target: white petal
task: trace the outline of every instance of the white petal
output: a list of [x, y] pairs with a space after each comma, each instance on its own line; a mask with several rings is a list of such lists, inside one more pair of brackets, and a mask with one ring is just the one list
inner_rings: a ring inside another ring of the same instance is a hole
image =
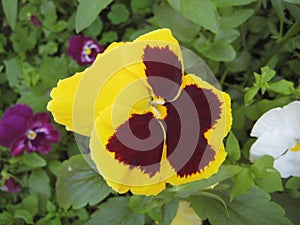
[[300, 151], [288, 151], [288, 152], [274, 161], [274, 168], [276, 168], [280, 173], [282, 178], [286, 178], [290, 176], [300, 176]]
[[268, 131], [264, 133], [252, 144], [250, 151], [250, 160], [253, 162], [257, 160], [259, 158], [264, 155], [269, 155], [275, 158], [279, 157], [281, 155], [286, 151], [292, 147], [294, 146], [295, 142], [293, 138], [289, 135], [282, 133], [279, 131], [274, 131], [272, 132]]
[[300, 128], [299, 130], [300, 124], [300, 101], [295, 101], [287, 105], [282, 108], [280, 107], [272, 109], [263, 114], [257, 121], [254, 126], [252, 130], [250, 135], [256, 137], [260, 137], [264, 132], [269, 131], [274, 131], [279, 130], [285, 133], [287, 133], [291, 135], [295, 138], [300, 138]]

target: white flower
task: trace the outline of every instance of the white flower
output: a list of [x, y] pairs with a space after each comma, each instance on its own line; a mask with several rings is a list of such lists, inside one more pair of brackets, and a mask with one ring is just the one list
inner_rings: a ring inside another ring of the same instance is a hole
[[252, 146], [250, 150], [250, 159], [253, 163], [262, 156], [267, 155], [274, 157], [274, 168], [280, 172], [282, 178], [286, 178], [290, 176], [300, 176], [300, 101], [295, 101], [285, 106], [272, 109], [263, 114], [258, 120], [252, 130], [250, 135], [258, 138]]

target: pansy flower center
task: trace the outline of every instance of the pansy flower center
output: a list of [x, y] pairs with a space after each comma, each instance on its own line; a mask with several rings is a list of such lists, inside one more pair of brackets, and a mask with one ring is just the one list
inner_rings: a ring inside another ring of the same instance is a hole
[[164, 99], [156, 97], [152, 97], [150, 101], [150, 106], [151, 110], [157, 118], [162, 119], [166, 116], [166, 107], [163, 105], [167, 102]]
[[36, 132], [32, 130], [28, 130], [27, 133], [27, 137], [29, 140], [33, 140], [37, 137], [37, 133]]
[[300, 151], [300, 141], [297, 141], [296, 145], [290, 149], [292, 150], [290, 151]]
[[86, 55], [90, 55], [92, 52], [93, 51], [89, 48], [85, 48], [87, 49], [84, 49], [84, 51]]

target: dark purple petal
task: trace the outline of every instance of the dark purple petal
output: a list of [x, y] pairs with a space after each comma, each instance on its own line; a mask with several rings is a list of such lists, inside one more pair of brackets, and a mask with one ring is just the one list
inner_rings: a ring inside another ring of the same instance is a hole
[[51, 149], [51, 147], [50, 143], [58, 143], [58, 142], [60, 138], [60, 134], [58, 130], [50, 123], [50, 114], [48, 113], [37, 113], [28, 128], [27, 134], [27, 145], [26, 143], [27, 152], [33, 152], [38, 151], [43, 154], [49, 153]]
[[33, 110], [26, 105], [22, 105], [18, 104], [10, 108], [4, 113], [2, 118], [0, 122], [0, 145], [1, 145], [5, 147], [10, 147], [13, 141], [19, 137], [24, 134], [24, 133], [27, 129], [29, 123], [32, 119], [33, 115]]
[[28, 120], [32, 119], [33, 115], [33, 110], [28, 106], [24, 104], [17, 104], [11, 107], [7, 110], [4, 113], [1, 121], [7, 117], [13, 115], [17, 115], [24, 118], [24, 119]]
[[68, 41], [69, 45], [67, 52], [67, 54], [75, 60], [79, 64], [81, 64], [81, 53], [83, 48], [84, 42], [84, 37], [80, 35], [77, 35], [70, 37]]
[[57, 143], [59, 142], [60, 138], [60, 134], [58, 130], [54, 129], [53, 128], [47, 136], [46, 134], [46, 140], [50, 142]]
[[21, 190], [20, 186], [17, 185], [14, 179], [10, 178], [8, 178], [5, 183], [5, 185], [1, 187], [1, 190], [12, 193], [17, 193], [21, 191]]
[[44, 141], [41, 142], [40, 145], [37, 146], [37, 151], [41, 153], [42, 154], [48, 154], [51, 150], [51, 146], [49, 142], [44, 140]]
[[36, 127], [42, 127], [44, 123], [45, 124], [49, 124], [50, 122], [50, 114], [45, 112], [40, 112], [42, 113], [37, 113], [34, 117], [34, 118], [31, 123], [30, 126], [31, 129], [34, 129]]
[[14, 141], [11, 146], [11, 155], [15, 157], [16, 157], [22, 154], [26, 148], [26, 138], [27, 137], [23, 136], [19, 138]]
[[76, 60], [78, 64], [83, 65], [88, 65], [93, 63], [98, 53], [102, 53], [104, 51], [104, 47], [100, 45], [90, 37], [84, 37], [80, 35], [76, 35], [70, 38], [69, 39], [69, 47], [67, 53], [70, 56], [75, 60]]
[[40, 25], [40, 23], [37, 17], [33, 15], [30, 17], [31, 24], [32, 23], [35, 27], [39, 27]]

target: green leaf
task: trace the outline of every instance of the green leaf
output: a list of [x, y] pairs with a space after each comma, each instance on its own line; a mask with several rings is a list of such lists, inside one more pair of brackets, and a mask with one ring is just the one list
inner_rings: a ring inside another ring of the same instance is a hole
[[76, 23], [75, 21], [76, 32], [78, 33], [89, 26], [96, 18], [100, 13], [100, 12], [108, 6], [113, 0], [104, 0], [100, 1], [96, 0], [80, 0], [76, 15]]
[[57, 19], [57, 15], [55, 6], [53, 2], [51, 1], [43, 1], [43, 2], [40, 7], [40, 11], [42, 15], [43, 15], [45, 19], [44, 18], [44, 23], [45, 23], [49, 26], [50, 26], [55, 23]]
[[300, 177], [291, 177], [287, 182], [285, 188], [286, 186], [286, 188], [289, 192], [291, 196], [295, 198], [299, 198], [300, 196]]
[[226, 63], [227, 67], [230, 72], [235, 73], [242, 72], [248, 70], [250, 64], [252, 65], [251, 59], [252, 60], [251, 56], [249, 52], [245, 50], [241, 50], [243, 51], [238, 52], [236, 57], [233, 61]]
[[277, 93], [285, 95], [289, 95], [293, 93], [294, 87], [294, 83], [286, 80], [284, 79], [281, 80], [276, 82], [274, 82], [269, 84], [269, 90], [271, 90]]
[[251, 166], [251, 170], [254, 174], [255, 175], [254, 182], [260, 187], [269, 193], [277, 191], [283, 191], [282, 180], [279, 172], [273, 168], [273, 166], [274, 158], [270, 156], [263, 156]]
[[112, 24], [117, 25], [126, 22], [129, 18], [130, 14], [128, 10], [124, 4], [120, 3], [118, 4], [116, 4], [112, 5], [110, 12], [107, 15], [108, 19], [110, 20]]
[[250, 188], [254, 186], [254, 184], [251, 172], [249, 168], [242, 168], [242, 170], [232, 178], [233, 182], [233, 184], [232, 188], [230, 192], [230, 201], [243, 194], [247, 192]]
[[34, 152], [30, 154], [25, 154], [18, 156], [20, 157], [15, 157], [10, 159], [10, 163], [20, 163], [28, 166], [33, 169], [46, 166], [47, 162], [39, 155], [36, 153]]
[[168, 2], [170, 6], [172, 6], [175, 10], [180, 11], [181, 4], [181, 0], [167, 0], [167, 2]]
[[218, 173], [214, 175], [209, 178], [189, 183], [177, 186], [171, 187], [169, 191], [176, 192], [179, 197], [184, 198], [185, 198], [199, 191], [206, 189], [215, 184], [225, 180], [235, 175], [240, 172], [242, 168], [238, 166], [232, 165], [225, 165], [221, 166]]
[[161, 194], [162, 195], [154, 196], [134, 195], [130, 197], [130, 200], [128, 206], [134, 211], [141, 214], [146, 213], [150, 211], [154, 208], [158, 207], [162, 207], [162, 205], [170, 201], [174, 198], [173, 195]]
[[101, 19], [99, 18], [101, 17], [97, 17], [91, 25], [90, 25], [85, 33], [86, 36], [90, 36], [94, 38], [95, 39], [96, 39], [98, 35], [102, 32], [103, 27], [103, 23]]
[[123, 197], [114, 197], [116, 198], [111, 198], [106, 202], [100, 205], [98, 210], [94, 213], [92, 214], [92, 218], [85, 224], [88, 225], [99, 225], [99, 221], [101, 221], [101, 224], [110, 225], [140, 225], [144, 224], [144, 215], [134, 213], [128, 206], [129, 198]]
[[215, 38], [215, 42], [220, 41], [224, 41], [228, 43], [231, 43], [237, 39], [240, 35], [239, 31], [238, 31], [235, 29], [220, 29], [218, 33], [216, 34]]
[[284, 216], [284, 211], [279, 205], [275, 203], [270, 201], [270, 196], [266, 193], [257, 187], [253, 187], [245, 194], [238, 197], [232, 201], [229, 200], [229, 195], [228, 191], [217, 192], [220, 197], [224, 200], [227, 206], [229, 216], [228, 217], [227, 212], [222, 203], [214, 199], [204, 196], [197, 196], [192, 199], [192, 206], [196, 213], [203, 219], [208, 218], [210, 223], [216, 225], [223, 225], [225, 224], [240, 225], [238, 224], [249, 225], [274, 224], [279, 225], [289, 225], [293, 224]]
[[19, 218], [24, 220], [26, 223], [27, 224], [33, 224], [33, 217], [27, 210], [23, 209], [19, 209], [15, 211], [14, 214], [14, 218], [17, 219]]
[[100, 41], [100, 43], [103, 45], [107, 45], [105, 44], [111, 43], [118, 40], [118, 36], [117, 32], [113, 31], [106, 31], [108, 32], [104, 32], [102, 35], [102, 37]]
[[56, 190], [57, 200], [60, 206], [66, 209], [72, 206], [76, 209], [80, 208], [88, 204], [93, 205], [97, 204], [108, 196], [111, 192], [111, 188], [108, 187], [106, 183], [102, 178], [85, 160], [81, 155], [77, 155], [72, 157], [68, 160], [63, 162], [57, 173], [57, 177]]
[[215, 61], [222, 61], [226, 62], [234, 60], [236, 53], [233, 47], [228, 43], [224, 41], [218, 41], [218, 42], [210, 44], [209, 44], [207, 48], [203, 48], [200, 44], [200, 46], [195, 46], [198, 51], [206, 57]]
[[176, 215], [178, 208], [179, 204], [179, 200], [178, 199], [174, 199], [174, 200], [164, 205], [162, 209], [163, 209], [163, 220], [157, 225], [170, 225], [172, 221]]
[[35, 46], [39, 37], [38, 32], [37, 30], [31, 30], [27, 27], [22, 27], [18, 22], [16, 25], [15, 32], [12, 33], [9, 38], [11, 41], [13, 45], [14, 51], [19, 53], [18, 54], [24, 53], [23, 54], [23, 56], [25, 56], [24, 52], [25, 53], [30, 50], [34, 49]]
[[41, 93], [40, 91], [36, 91], [32, 88], [25, 91], [22, 91], [21, 96], [18, 100], [17, 103], [21, 104], [25, 104], [30, 105], [33, 110], [37, 112], [41, 111], [45, 111], [47, 104], [50, 99], [49, 95], [47, 91], [45, 91]]
[[300, 4], [300, 0], [284, 0], [282, 1], [294, 4]]
[[17, 17], [17, 13], [18, 1], [16, 0], [2, 0], [2, 7], [9, 24], [13, 31], [15, 28], [15, 26]]
[[153, 0], [131, 0], [130, 3], [131, 8], [134, 13], [147, 14], [145, 13], [151, 12], [152, 8]]
[[[276, 71], [272, 69], [268, 66], [264, 66], [266, 67], [262, 67], [261, 70], [261, 78], [262, 82], [267, 82], [271, 80], [276, 74]], [[255, 76], [255, 73], [254, 74]]]
[[56, 208], [54, 204], [50, 201], [48, 199], [46, 207], [47, 211], [48, 212], [52, 213], [56, 212]]
[[7, 212], [3, 211], [5, 212], [0, 213], [0, 225], [9, 225], [13, 224], [13, 218], [11, 214]]
[[153, 14], [154, 12], [154, 19], [157, 24], [161, 27], [166, 27], [171, 29], [175, 37], [184, 42], [189, 42], [193, 40], [196, 36], [200, 30], [200, 26], [188, 20], [182, 15], [174, 9], [169, 6], [167, 6], [169, 5], [164, 3], [154, 9]]
[[162, 222], [163, 218], [163, 211], [161, 207], [155, 207], [157, 208], [153, 208], [149, 211], [147, 213], [153, 220], [157, 221]]
[[214, 33], [217, 33], [219, 29], [219, 15], [214, 4], [211, 0], [203, 0], [199, 1], [189, 0], [181, 0], [180, 9], [181, 14], [188, 19], [197, 24], [198, 24], [206, 29], [207, 29]]
[[32, 173], [30, 175], [28, 181], [31, 195], [32, 194], [37, 194], [39, 197], [39, 207], [43, 210], [47, 209], [46, 208], [46, 204], [48, 199], [50, 199], [51, 195], [50, 179], [45, 171], [41, 169], [39, 169], [32, 171]]
[[28, 211], [32, 217], [36, 215], [38, 213], [39, 209], [39, 203], [38, 196], [34, 194], [32, 195], [30, 195], [24, 198], [21, 203], [16, 206], [17, 209], [24, 209]]
[[239, 6], [246, 5], [256, 1], [258, 0], [229, 0], [231, 1], [225, 0], [213, 0], [213, 1], [216, 5], [218, 7], [222, 7]]
[[14, 59], [11, 59], [7, 61], [4, 61], [5, 68], [6, 72], [6, 76], [10, 87], [18, 89], [18, 90], [22, 88], [22, 81], [23, 77], [21, 69], [18, 62]]
[[59, 80], [66, 77], [68, 73], [68, 68], [67, 63], [65, 57], [47, 57], [45, 58], [44, 58], [39, 70], [40, 77], [42, 82], [45, 87], [47, 87], [51, 88], [56, 85]]
[[240, 151], [240, 147], [239, 143], [237, 139], [233, 133], [234, 132], [230, 132], [226, 140], [226, 152], [227, 150], [229, 160], [235, 162], [239, 160], [241, 156]]
[[254, 11], [253, 9], [241, 9], [243, 10], [234, 11], [234, 12], [227, 15], [222, 15], [221, 18], [220, 26], [223, 28], [229, 29], [232, 28], [236, 28], [245, 22], [253, 15]]
[[254, 98], [257, 94], [260, 88], [258, 87], [250, 87], [252, 88], [247, 89], [244, 96], [244, 102], [245, 104], [249, 104], [252, 103]]
[[57, 52], [58, 48], [58, 47], [57, 43], [53, 42], [49, 41], [51, 42], [49, 42], [44, 45], [40, 45], [39, 48], [39, 54], [44, 55], [52, 55]]
[[280, 206], [284, 208], [286, 212], [286, 217], [290, 219], [295, 225], [299, 223], [300, 219], [300, 215], [299, 211], [300, 207], [300, 203], [299, 198], [292, 198], [288, 193], [284, 192], [274, 192], [276, 193], [272, 193], [272, 200], [277, 203], [281, 205]]

